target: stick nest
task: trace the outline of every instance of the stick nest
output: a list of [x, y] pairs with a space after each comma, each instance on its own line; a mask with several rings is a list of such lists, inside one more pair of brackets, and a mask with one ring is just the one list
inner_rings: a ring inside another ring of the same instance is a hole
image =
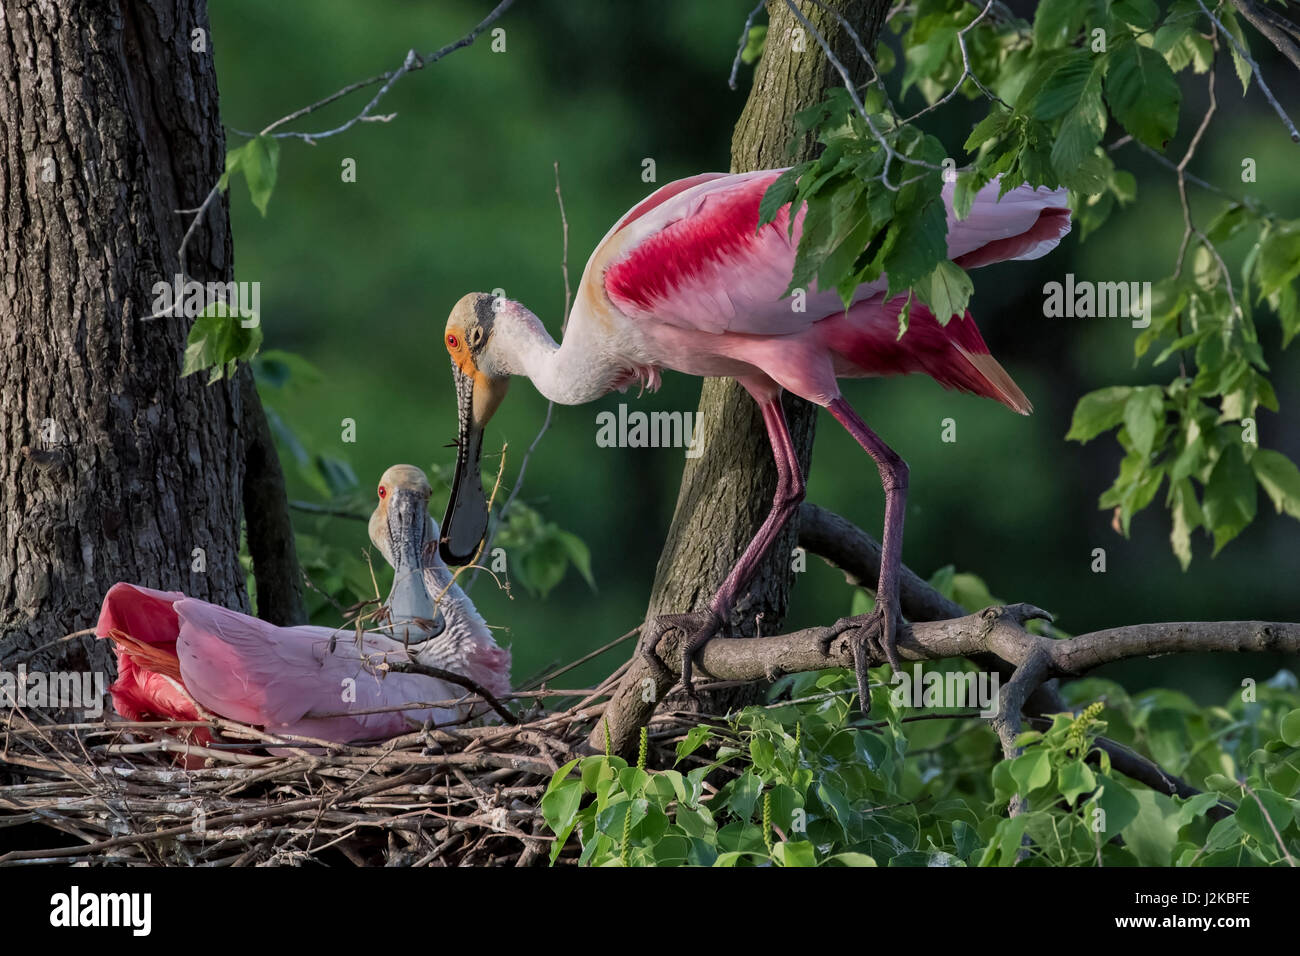
[[[59, 724], [16, 709], [0, 715], [0, 843], [0, 864], [185, 865], [529, 866], [547, 864], [555, 838], [544, 823], [539, 803], [552, 774], [567, 761], [584, 754], [586, 737], [600, 717], [617, 674], [588, 691], [535, 691], [514, 695], [519, 724], [432, 726], [378, 744], [347, 745], [301, 737], [288, 738], [219, 717], [201, 722], [124, 722], [112, 714], [93, 722]], [[212, 734], [216, 746], [204, 749], [183, 738], [201, 728]], [[573, 840], [556, 862], [574, 862], [580, 849]], [[576, 701], [563, 709], [543, 710], [543, 699]], [[671, 731], [654, 738], [671, 749]]]

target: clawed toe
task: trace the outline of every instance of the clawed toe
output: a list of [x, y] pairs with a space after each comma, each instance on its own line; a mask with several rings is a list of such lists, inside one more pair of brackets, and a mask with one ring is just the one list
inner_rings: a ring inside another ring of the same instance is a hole
[[896, 672], [902, 669], [896, 648], [897, 635], [900, 625], [898, 614], [887, 605], [879, 602], [874, 610], [866, 614], [840, 619], [820, 637], [823, 653], [828, 653], [832, 641], [846, 633], [853, 656], [860, 708], [864, 715], [869, 714], [871, 703], [868, 670], [874, 660], [884, 658]]
[[657, 654], [657, 645], [664, 634], [671, 630], [680, 630], [685, 636], [681, 651], [682, 657], [681, 680], [685, 695], [698, 710], [698, 698], [695, 692], [693, 677], [694, 657], [701, 647], [724, 628], [724, 622], [721, 616], [710, 610], [696, 612], [664, 615], [655, 618], [649, 628], [644, 631], [640, 643], [640, 652], [657, 672], [671, 679], [673, 675]]

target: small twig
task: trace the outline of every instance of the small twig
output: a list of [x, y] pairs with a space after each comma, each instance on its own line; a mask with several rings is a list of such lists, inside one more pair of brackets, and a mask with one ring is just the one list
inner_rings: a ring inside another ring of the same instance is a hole
[[749, 35], [754, 21], [758, 15], [764, 8], [767, 0], [760, 0], [748, 15], [743, 26], [737, 50], [732, 65], [728, 81], [728, 88], [734, 91], [737, 89], [737, 79], [739, 68], [742, 62], [742, 55], [748, 44]]
[[395, 661], [388, 664], [389, 670], [393, 672], [420, 674], [453, 683], [465, 688], [481, 698], [489, 706], [508, 724], [519, 724], [519, 719], [510, 711], [490, 692], [480, 684], [472, 679], [445, 669], [428, 665], [412, 660], [406, 661]]
[[1240, 41], [1225, 28], [1223, 24], [1205, 4], [1202, 0], [1196, 0], [1197, 4], [1205, 15], [1209, 18], [1217, 29], [1251, 67], [1261, 90], [1270, 105], [1278, 115], [1293, 142], [1300, 143], [1300, 132], [1275, 97], [1264, 79], [1258, 63]]

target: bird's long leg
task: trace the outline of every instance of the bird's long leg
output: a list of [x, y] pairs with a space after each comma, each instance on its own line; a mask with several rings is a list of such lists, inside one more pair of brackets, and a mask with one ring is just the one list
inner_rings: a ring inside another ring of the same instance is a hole
[[861, 710], [868, 712], [870, 705], [867, 674], [866, 640], [875, 638], [879, 649], [896, 671], [902, 670], [896, 647], [899, 612], [898, 584], [901, 564], [901, 550], [909, 471], [907, 464], [867, 426], [846, 401], [841, 397], [829, 403], [828, 410], [871, 456], [877, 464], [886, 499], [880, 572], [876, 595], [876, 609], [869, 614], [841, 620], [831, 630], [830, 638], [849, 629], [858, 629], [862, 636], [853, 644]]
[[[804, 498], [805, 486], [778, 392], [775, 397], [759, 402], [772, 449], [778, 477], [772, 508], [762, 525], [709, 603], [705, 618], [689, 637], [683, 649], [682, 681], [689, 694], [692, 690], [693, 657], [700, 647], [715, 635], [729, 613], [739, 593], [751, 578], [782, 529]], [[674, 616], [673, 624], [679, 625], [686, 616]]]

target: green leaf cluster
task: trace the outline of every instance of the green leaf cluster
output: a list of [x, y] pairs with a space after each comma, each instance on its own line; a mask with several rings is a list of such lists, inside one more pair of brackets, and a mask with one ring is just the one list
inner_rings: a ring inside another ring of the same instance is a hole
[[[813, 132], [823, 147], [820, 157], [793, 167], [770, 186], [760, 207], [760, 227], [775, 220], [788, 202], [806, 211], [789, 290], [836, 288], [847, 308], [856, 287], [888, 275], [888, 296], [907, 296], [898, 321], [903, 335], [914, 298], [926, 303], [943, 322], [965, 310], [973, 289], [968, 275], [946, 258], [943, 168], [956, 174], [951, 200], [957, 218], [969, 216], [977, 191], [1000, 178], [1002, 193], [1021, 184], [1069, 189], [1076, 230], [1085, 239], [1137, 195], [1134, 175], [1116, 166], [1117, 151], [1103, 147], [1103, 137], [1130, 137], [1147, 150], [1163, 151], [1178, 133], [1182, 96], [1179, 75], [1206, 75], [1215, 61], [1214, 27], [1196, 0], [1041, 0], [1031, 22], [993, 14], [975, 22], [982, 6], [954, 0], [922, 0], [899, 10], [888, 22], [902, 51], [899, 100], [918, 95], [932, 107], [956, 94], [989, 103], [962, 146], [969, 161], [959, 167], [949, 149], [916, 127], [926, 109], [907, 117], [890, 96], [889, 59], [876, 53], [880, 77], [866, 88], [861, 111], [844, 88], [799, 115], [800, 133]], [[1134, 516], [1160, 497], [1171, 521], [1170, 547], [1185, 569], [1192, 559], [1194, 532], [1205, 530], [1216, 554], [1255, 519], [1260, 488], [1279, 512], [1300, 518], [1300, 469], [1280, 452], [1259, 446], [1259, 410], [1279, 411], [1263, 346], [1276, 338], [1285, 349], [1300, 331], [1300, 220], [1283, 220], [1254, 203], [1229, 200], [1213, 221], [1189, 230], [1171, 275], [1151, 285], [1151, 299], [1137, 319], [1150, 322], [1135, 339], [1135, 358], [1177, 370], [1171, 381], [1101, 388], [1080, 399], [1067, 437], [1082, 442], [1113, 430], [1125, 457], [1099, 507], [1115, 510], [1117, 528], [1127, 536]], [[1246, 38], [1230, 3], [1210, 5], [1228, 33], [1245, 46]], [[1222, 35], [1244, 93], [1250, 81], [1251, 66]]]

